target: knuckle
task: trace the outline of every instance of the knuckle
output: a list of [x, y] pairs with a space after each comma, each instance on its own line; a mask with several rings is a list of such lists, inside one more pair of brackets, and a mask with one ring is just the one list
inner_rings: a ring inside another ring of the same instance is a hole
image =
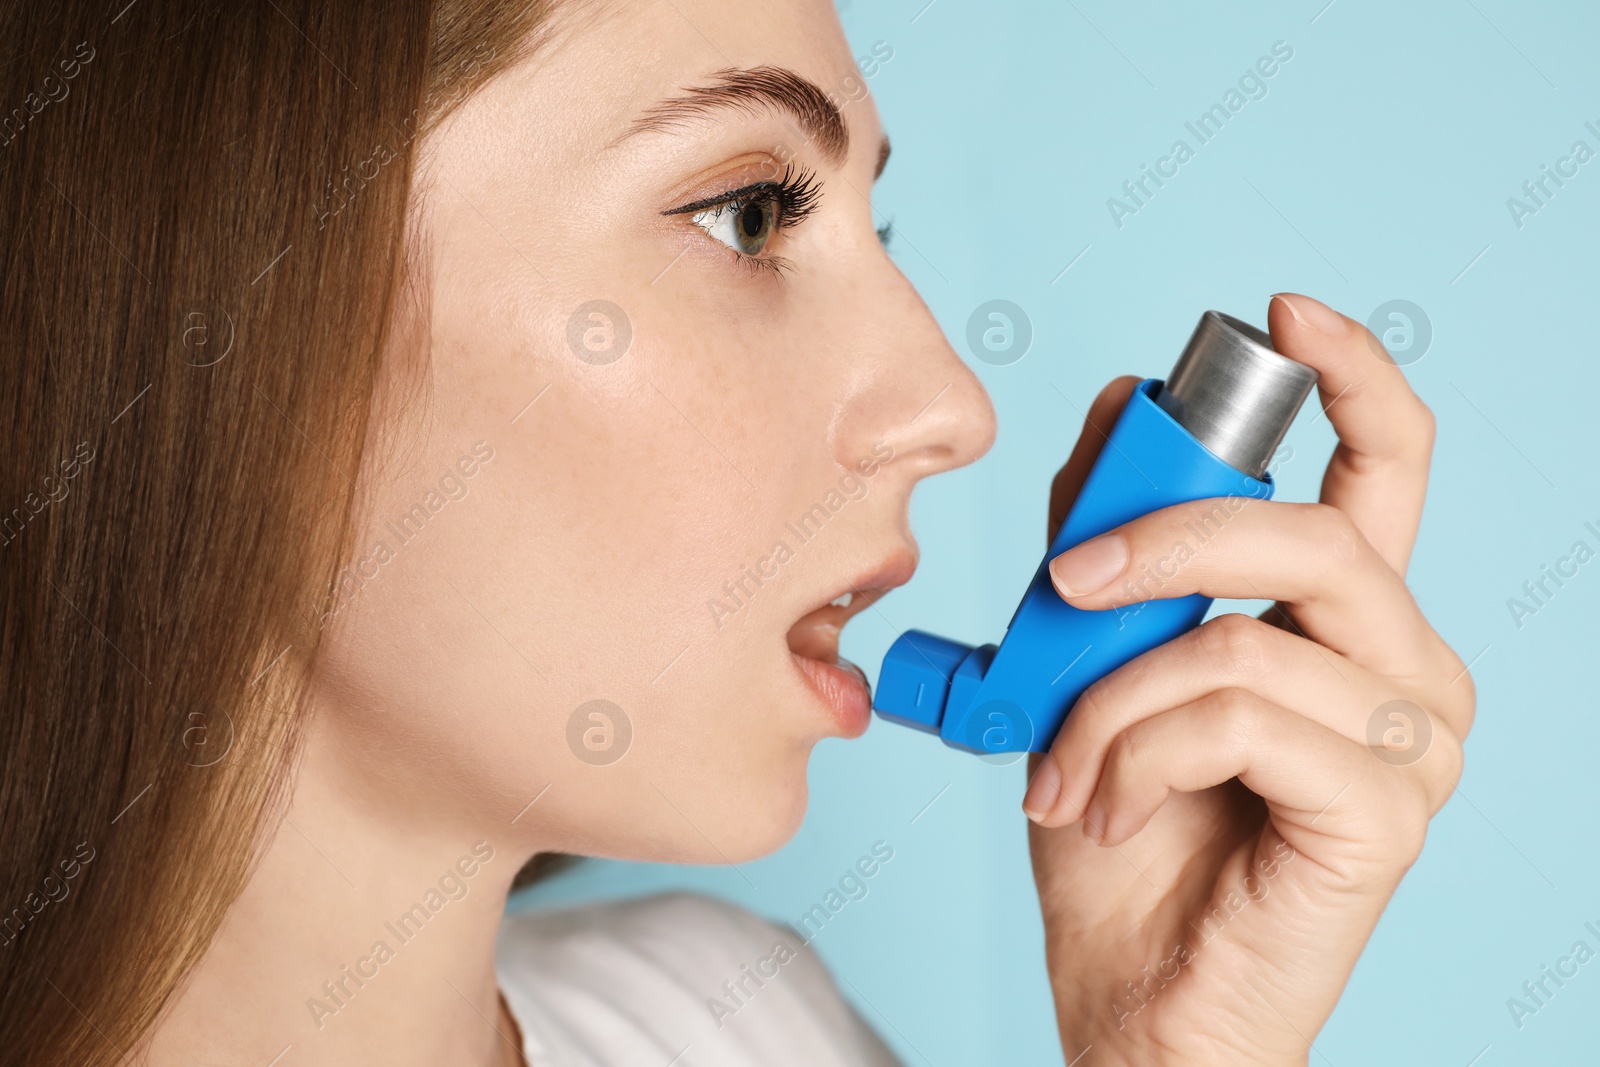
[[[1067, 721], [1071, 726], [1075, 743], [1111, 753], [1117, 739], [1123, 732], [1126, 705], [1120, 698], [1116, 676], [1108, 676], [1096, 682], [1083, 692], [1073, 706]], [[1065, 728], [1061, 736], [1067, 736]]]
[[1237, 686], [1230, 686], [1218, 690], [1212, 695], [1211, 706], [1220, 731], [1238, 744], [1246, 748], [1253, 746], [1261, 737], [1265, 724], [1265, 709], [1261, 700], [1248, 690]]
[[1387, 852], [1399, 866], [1406, 870], [1415, 863], [1423, 851], [1432, 816], [1440, 810], [1453, 793], [1462, 771], [1463, 751], [1455, 737], [1436, 735], [1428, 753], [1412, 771], [1386, 775], [1391, 787], [1383, 809], [1381, 836]]
[[1424, 771], [1427, 777], [1428, 809], [1430, 815], [1439, 810], [1454, 792], [1464, 771], [1464, 748], [1460, 741], [1445, 732], [1443, 737], [1436, 733], [1434, 744], [1424, 760]]
[[1446, 686], [1451, 708], [1447, 718], [1451, 726], [1463, 741], [1468, 735], [1475, 721], [1477, 700], [1475, 681], [1469, 669], [1452, 653], [1456, 666], [1455, 679]]
[[1458, 735], [1464, 740], [1470, 733], [1476, 719], [1476, 699], [1475, 686], [1469, 674], [1462, 679], [1466, 684], [1460, 699], [1461, 705], [1456, 717]]
[[1412, 420], [1418, 448], [1425, 455], [1431, 455], [1437, 437], [1437, 419], [1431, 408], [1419, 397], [1415, 397], [1415, 413]]
[[1359, 562], [1364, 558], [1368, 547], [1364, 537], [1352, 519], [1342, 510], [1332, 505], [1318, 503], [1312, 505], [1318, 544], [1323, 561], [1330, 570], [1341, 570]]
[[1433, 812], [1436, 808], [1424, 799], [1420, 805], [1414, 799], [1410, 806], [1412, 814], [1398, 820], [1399, 830], [1399, 843], [1402, 850], [1402, 855], [1408, 867], [1419, 858], [1424, 848]]
[[1113, 740], [1108, 753], [1108, 773], [1114, 776], [1120, 777], [1141, 760], [1148, 746], [1147, 733], [1136, 725], [1122, 732]]
[[1409, 869], [1417, 860], [1424, 849], [1429, 825], [1429, 820], [1425, 811], [1421, 811], [1413, 816], [1394, 819], [1391, 825], [1391, 846], [1398, 861], [1403, 868]]
[[1090, 685], [1079, 697], [1072, 707], [1069, 720], [1078, 719], [1080, 729], [1091, 735], [1099, 735], [1105, 730], [1110, 717], [1110, 688], [1112, 684], [1107, 676]]
[[1261, 676], [1266, 670], [1265, 625], [1241, 613], [1229, 613], [1215, 618], [1202, 625], [1198, 632], [1203, 654], [1208, 661], [1225, 676], [1236, 679], [1249, 679]]
[[1421, 855], [1425, 844], [1432, 810], [1427, 782], [1412, 773], [1393, 773], [1395, 768], [1386, 768], [1367, 780], [1370, 790], [1361, 820], [1362, 836], [1371, 844], [1371, 858], [1386, 869], [1397, 868], [1402, 872], [1409, 869]]

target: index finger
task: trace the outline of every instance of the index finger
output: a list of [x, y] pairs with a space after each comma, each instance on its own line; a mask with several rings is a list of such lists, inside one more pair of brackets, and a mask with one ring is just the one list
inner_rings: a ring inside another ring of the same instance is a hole
[[1323, 479], [1320, 500], [1346, 513], [1387, 563], [1403, 577], [1414, 544], [1424, 502], [1435, 429], [1434, 417], [1381, 344], [1365, 326], [1300, 293], [1279, 293], [1270, 302], [1268, 320], [1274, 347], [1282, 354], [1314, 368], [1319, 374], [1319, 400], [1339, 439]]

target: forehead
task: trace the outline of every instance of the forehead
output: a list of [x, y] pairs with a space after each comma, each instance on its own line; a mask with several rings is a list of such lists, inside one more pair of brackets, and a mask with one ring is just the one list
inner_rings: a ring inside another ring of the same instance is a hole
[[655, 0], [646, 4], [631, 0], [557, 0], [551, 29], [572, 45], [615, 57], [608, 70], [636, 76], [615, 79], [623, 84], [685, 77], [716, 69], [777, 65], [795, 70], [827, 90], [842, 92], [841, 78], [855, 73], [853, 60], [831, 0]]
[[564, 136], [599, 146], [619, 139], [661, 104], [717, 85], [729, 71], [780, 70], [799, 76], [839, 109], [853, 140], [875, 157], [880, 134], [877, 116], [830, 0], [657, 0], [651, 3], [569, 0], [555, 4], [545, 40], [530, 59], [511, 70], [503, 88], [519, 93], [528, 106], [540, 109], [525, 119], [548, 131], [550, 125], [565, 125]]

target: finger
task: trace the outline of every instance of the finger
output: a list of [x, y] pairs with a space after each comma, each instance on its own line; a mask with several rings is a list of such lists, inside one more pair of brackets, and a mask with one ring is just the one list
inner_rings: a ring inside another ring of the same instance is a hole
[[1377, 338], [1365, 327], [1307, 296], [1280, 292], [1271, 299], [1268, 315], [1270, 333], [1278, 352], [1318, 370], [1320, 404], [1340, 439], [1324, 475], [1320, 500], [1347, 513], [1385, 561], [1401, 575], [1405, 573], [1420, 522], [1435, 431], [1434, 418]]
[[1409, 864], [1420, 851], [1429, 815], [1427, 800], [1416, 780], [1375, 759], [1365, 746], [1245, 690], [1227, 689], [1143, 721], [1118, 737], [1085, 815], [1085, 834], [1106, 844], [1121, 844], [1140, 831], [1173, 791], [1192, 792], [1217, 786], [1235, 777], [1269, 804], [1279, 831], [1292, 845], [1314, 847], [1331, 839], [1360, 844], [1359, 859], [1388, 869]]
[[[1368, 723], [1377, 709], [1400, 696], [1394, 683], [1314, 643], [1242, 614], [1225, 614], [1141, 656], [1094, 683], [1075, 702], [1049, 753], [1057, 765], [1060, 788], [1052, 810], [1045, 813], [1044, 825], [1071, 823], [1088, 804], [1114, 741], [1135, 724], [1225, 688], [1244, 688], [1261, 698], [1305, 716], [1355, 742], [1366, 744]], [[1037, 809], [1042, 798], [1030, 798]]]
[[1276, 600], [1293, 604], [1295, 619], [1308, 637], [1384, 675], [1397, 678], [1451, 676], [1461, 668], [1458, 659], [1429, 626], [1404, 583], [1342, 510], [1321, 504], [1295, 504], [1230, 497], [1195, 501], [1158, 510], [1056, 556], [1049, 567], [1057, 593], [1076, 607], [1101, 611], [1153, 599], [1168, 599], [1198, 593], [1211, 597]]
[[1092, 404], [1079, 437], [1068, 459], [1053, 478], [1048, 511], [1047, 541], [1053, 541], [1099, 455], [1110, 432], [1140, 379], [1135, 376], [1123, 376], [1114, 380], [1103, 389]]

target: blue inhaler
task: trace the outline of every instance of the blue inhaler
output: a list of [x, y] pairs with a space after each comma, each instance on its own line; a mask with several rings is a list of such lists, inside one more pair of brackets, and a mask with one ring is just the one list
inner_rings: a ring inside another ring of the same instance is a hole
[[1216, 497], [1211, 512], [1192, 523], [1171, 556], [1123, 575], [1135, 594], [1155, 594], [1186, 557], [1227, 524], [1244, 499], [1268, 499], [1274, 490], [1267, 466], [1317, 379], [1315, 370], [1275, 353], [1267, 333], [1230, 316], [1207, 310], [1166, 382], [1148, 379], [1137, 386], [1109, 436], [1074, 505], [1029, 584], [1000, 644], [974, 647], [917, 630], [904, 632], [885, 654], [873, 705], [882, 718], [940, 736], [947, 745], [979, 753], [1047, 751], [1076, 699], [1098, 679], [1145, 652], [1199, 625], [1212, 600], [1199, 594], [1169, 599], [1150, 599], [1104, 611], [1084, 611], [1065, 603], [1051, 586], [1048, 561], [1073, 546], [1162, 507]]

